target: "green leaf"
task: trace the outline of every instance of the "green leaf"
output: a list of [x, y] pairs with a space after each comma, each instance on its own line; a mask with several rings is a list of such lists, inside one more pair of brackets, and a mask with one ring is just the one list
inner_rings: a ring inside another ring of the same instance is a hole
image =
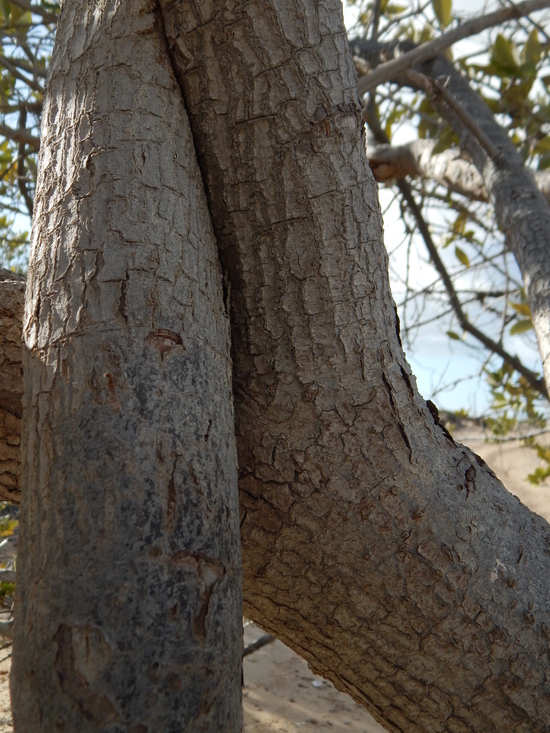
[[524, 47], [522, 57], [527, 64], [531, 64], [535, 66], [539, 63], [542, 55], [542, 47], [538, 38], [538, 33], [536, 29], [533, 29], [529, 35]]
[[467, 215], [466, 211], [461, 211], [456, 218], [452, 226], [452, 232], [457, 235], [463, 234], [464, 229], [467, 219]]
[[511, 327], [510, 332], [511, 335], [515, 335], [523, 333], [533, 328], [531, 319], [527, 319], [518, 321]]
[[465, 267], [469, 268], [470, 266], [470, 262], [468, 257], [464, 251], [456, 245], [455, 250], [455, 254], [457, 258]]
[[454, 340], [461, 340], [460, 336], [455, 332], [453, 331], [447, 331], [446, 333], [449, 337], [450, 338]]
[[441, 27], [444, 28], [449, 25], [452, 18], [452, 0], [432, 0], [432, 5], [436, 16], [438, 20]]
[[520, 315], [528, 317], [530, 320], [531, 312], [528, 303], [516, 303], [509, 301], [510, 306]]
[[398, 5], [391, 3], [387, 5], [385, 13], [388, 15], [397, 15], [402, 13], [409, 9], [409, 7], [404, 5]]
[[491, 60], [494, 65], [502, 71], [510, 75], [514, 75], [517, 73], [519, 64], [516, 56], [515, 47], [512, 41], [499, 34], [496, 39], [492, 47]]
[[530, 483], [534, 485], [540, 485], [550, 474], [550, 468], [542, 469], [544, 468], [537, 468], [534, 473], [528, 475], [527, 478]]
[[538, 141], [533, 150], [534, 154], [538, 154], [550, 152], [550, 136], [546, 136]]

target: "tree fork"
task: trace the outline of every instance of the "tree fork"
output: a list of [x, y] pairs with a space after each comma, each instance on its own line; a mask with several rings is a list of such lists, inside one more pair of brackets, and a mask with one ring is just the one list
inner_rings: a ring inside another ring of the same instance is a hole
[[480, 458], [451, 440], [433, 420], [418, 392], [400, 348], [389, 286], [376, 189], [366, 161], [356, 79], [342, 21], [340, 2], [234, 0], [215, 4], [163, 0], [166, 29], [184, 92], [222, 258], [231, 283], [235, 398], [247, 614], [302, 654], [314, 669], [364, 704], [389, 731], [427, 732], [440, 731], [546, 731], [550, 713], [548, 669], [550, 527], [504, 489]]
[[73, 0], [63, 6], [48, 80], [24, 330], [25, 406], [23, 478], [12, 689], [15, 730], [21, 733], [64, 731], [83, 733], [151, 733], [155, 731], [241, 732], [241, 694], [242, 614], [236, 459], [232, 409], [228, 319], [223, 306], [221, 276], [212, 227], [183, 102], [150, 0], [99, 2]]

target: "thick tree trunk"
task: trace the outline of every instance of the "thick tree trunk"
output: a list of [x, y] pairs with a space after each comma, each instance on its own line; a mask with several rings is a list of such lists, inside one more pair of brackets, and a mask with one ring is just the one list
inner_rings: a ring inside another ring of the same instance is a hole
[[21, 430], [23, 379], [21, 337], [22, 316], [24, 303], [25, 285], [24, 278], [3, 268], [0, 272], [0, 501], [9, 501], [19, 504], [20, 492], [21, 454]]
[[376, 189], [366, 161], [355, 75], [342, 21], [340, 0], [294, 2], [290, 0], [228, 0], [222, 3], [163, 1], [165, 23], [186, 100], [224, 264], [232, 285], [234, 372], [247, 613], [302, 654], [315, 669], [360, 701], [391, 731], [415, 732], [458, 731], [533, 733], [547, 731], [550, 717], [550, 684], [547, 676], [550, 627], [550, 527], [505, 490], [484, 463], [463, 446], [457, 445], [432, 417], [418, 393], [402, 353], [389, 288]]
[[[548, 242], [550, 235], [550, 208], [531, 171], [526, 166], [504, 129], [500, 127], [491, 111], [479, 95], [471, 88], [467, 79], [443, 56], [438, 56], [416, 67], [423, 75], [440, 83], [474, 122], [494, 150], [489, 152], [449, 106], [442, 95], [433, 96], [432, 102], [457, 133], [461, 147], [469, 155], [480, 174], [494, 208], [498, 224], [521, 270], [528, 302], [541, 356], [545, 381], [550, 392], [550, 258], [548, 254]], [[410, 48], [410, 42], [381, 44], [355, 38], [350, 42], [354, 53], [373, 65], [376, 59], [384, 60]]]
[[223, 306], [219, 261], [186, 114], [152, 1], [146, 0], [99, 2], [72, 0], [62, 10], [44, 110], [43, 137], [24, 330], [26, 375], [23, 480], [12, 691], [15, 727], [17, 733], [152, 733], [156, 731], [241, 731], [241, 699], [242, 612], [236, 464], [231, 397], [228, 318]]

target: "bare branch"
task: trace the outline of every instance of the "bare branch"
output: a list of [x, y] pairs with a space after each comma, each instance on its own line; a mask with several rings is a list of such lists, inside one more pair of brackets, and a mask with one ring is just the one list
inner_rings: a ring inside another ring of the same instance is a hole
[[[408, 176], [412, 178], [419, 177], [434, 181], [451, 191], [476, 201], [488, 201], [488, 196], [480, 174], [472, 163], [462, 157], [459, 150], [453, 148], [434, 154], [436, 142], [432, 140], [418, 139], [395, 147], [390, 144], [367, 144], [367, 154], [375, 179], [380, 183], [387, 183]], [[539, 188], [550, 204], [550, 170], [533, 171]]]
[[[462, 329], [471, 335], [490, 351], [498, 355], [520, 373], [537, 392], [546, 399], [550, 399], [544, 380], [526, 367], [519, 358], [508, 353], [501, 344], [491, 339], [471, 323], [464, 312], [451, 278], [448, 273], [431, 236], [430, 230], [414, 197], [409, 183], [402, 178], [396, 184], [414, 218], [432, 261], [443, 283], [451, 306]], [[387, 143], [388, 138], [380, 126], [374, 111], [374, 104], [365, 109], [368, 124], [376, 138]]]
[[251, 654], [269, 644], [275, 642], [275, 637], [269, 634], [264, 634], [255, 641], [249, 644], [244, 648], [243, 653], [243, 658]]
[[[33, 215], [33, 200], [28, 190], [26, 183], [25, 152], [25, 142], [21, 141], [19, 144], [17, 168], [17, 179], [19, 190], [24, 200], [31, 219]], [[20, 112], [19, 119], [19, 123], [20, 129], [25, 129], [26, 125], [27, 111], [24, 107]]]
[[32, 4], [26, 0], [10, 0], [11, 4], [12, 4], [26, 11], [36, 15], [40, 16], [46, 24], [57, 23], [58, 19], [56, 15], [51, 13], [45, 9], [40, 6]]
[[427, 77], [419, 72], [409, 69], [405, 74], [409, 81], [415, 86], [423, 90], [429, 97], [433, 101], [437, 101], [440, 97], [443, 101], [465, 126], [493, 160], [497, 159], [501, 153], [491, 140], [479, 126], [467, 111], [448, 91], [445, 86], [441, 84], [435, 79]]
[[46, 68], [38, 68], [29, 61], [22, 58], [14, 58], [13, 56], [8, 59], [14, 66], [36, 76], [43, 78], [45, 78], [47, 74]]
[[26, 129], [13, 129], [2, 123], [0, 123], [0, 135], [5, 137], [18, 143], [25, 143], [38, 151], [40, 147], [40, 139], [34, 136]]
[[381, 0], [375, 0], [372, 12], [372, 14], [371, 40], [376, 41], [378, 37], [378, 32], [381, 13]]
[[15, 104], [0, 104], [0, 113], [7, 114], [18, 112], [24, 108], [29, 112], [37, 115], [41, 114], [43, 106], [41, 100], [40, 102], [32, 101], [25, 101]]
[[443, 34], [435, 39], [401, 55], [394, 59], [382, 64], [359, 80], [358, 89], [360, 97], [380, 84], [389, 81], [410, 67], [430, 59], [458, 41], [477, 34], [486, 29], [500, 24], [511, 19], [524, 16], [534, 11], [550, 7], [550, 0], [529, 0], [511, 7], [506, 7], [492, 13], [474, 18]]
[[20, 72], [12, 62], [4, 56], [0, 54], [0, 65], [4, 66], [5, 69], [11, 73], [13, 77], [18, 79], [29, 87], [38, 92], [42, 95], [44, 90], [40, 84], [34, 80], [29, 78]]

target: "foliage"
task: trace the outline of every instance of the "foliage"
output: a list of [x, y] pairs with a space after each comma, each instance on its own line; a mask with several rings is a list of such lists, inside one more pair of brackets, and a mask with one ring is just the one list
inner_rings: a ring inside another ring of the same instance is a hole
[[0, 259], [2, 266], [20, 270], [25, 269], [28, 255], [30, 220], [32, 213], [32, 202], [36, 179], [39, 132], [45, 74], [52, 49], [55, 26], [55, 17], [59, 10], [57, 3], [43, 1], [37, 4], [41, 14], [26, 11], [26, 3], [2, 1], [0, 3], [0, 238]]
[[[505, 243], [504, 234], [498, 230], [491, 204], [457, 192], [431, 179], [408, 179], [467, 319], [510, 354], [522, 356], [530, 370], [542, 373], [540, 359], [535, 362], [536, 344], [519, 270]], [[539, 15], [507, 22], [464, 41], [446, 52], [458, 70], [468, 78], [470, 85], [487, 103], [499, 124], [505, 128], [529, 167], [539, 171], [550, 169], [550, 37], [546, 34], [544, 16]], [[549, 402], [510, 366], [501, 367], [502, 359], [460, 327], [460, 319], [449, 295], [424, 248], [416, 222], [406, 204], [400, 203], [402, 238], [390, 250], [391, 284], [398, 304], [403, 342], [408, 354], [414, 354], [416, 341], [439, 321], [441, 329], [457, 347], [477, 354], [478, 373], [487, 377], [491, 392], [494, 430], [502, 432], [516, 422], [548, 414]], [[381, 42], [410, 40], [422, 44], [468, 19], [454, 9], [451, 0], [434, 0], [424, 3], [408, 0], [398, 6], [388, 2], [348, 0], [358, 11], [358, 21], [349, 36], [375, 37]], [[399, 79], [379, 86], [369, 99], [383, 129], [394, 145], [415, 139], [434, 141], [432, 156], [445, 151], [458, 150], [458, 137], [424, 94], [410, 89]], [[392, 191], [395, 200], [401, 200], [397, 181], [384, 186]], [[456, 386], [443, 381], [430, 398]]]

